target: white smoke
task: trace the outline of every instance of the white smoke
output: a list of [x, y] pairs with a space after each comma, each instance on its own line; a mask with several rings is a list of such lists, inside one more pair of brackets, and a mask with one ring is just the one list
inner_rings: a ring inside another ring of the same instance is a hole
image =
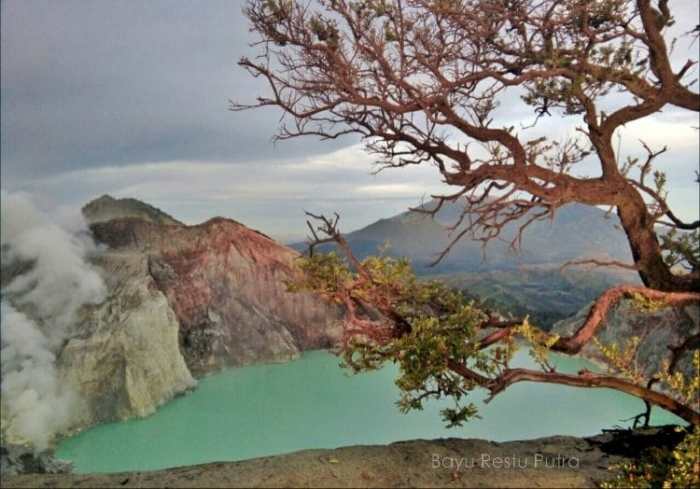
[[55, 224], [48, 216], [37, 209], [27, 195], [2, 192], [0, 234], [3, 268], [16, 265], [23, 272], [3, 285], [0, 323], [2, 416], [5, 430], [28, 441], [38, 450], [45, 449], [56, 434], [68, 427], [77, 416], [78, 397], [68, 385], [62, 385], [57, 373], [56, 358], [65, 342], [73, 333], [78, 311], [83, 305], [102, 302], [107, 292], [99, 273], [85, 260], [95, 249], [90, 240], [85, 239], [85, 234], [69, 232]]

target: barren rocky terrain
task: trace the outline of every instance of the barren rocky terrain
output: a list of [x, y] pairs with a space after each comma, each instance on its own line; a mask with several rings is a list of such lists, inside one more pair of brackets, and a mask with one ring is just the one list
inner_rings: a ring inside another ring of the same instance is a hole
[[2, 485], [7, 488], [50, 487], [141, 487], [145, 488], [166, 487], [459, 487], [548, 487], [590, 488], [613, 475], [609, 468], [626, 460], [650, 446], [674, 446], [680, 438], [670, 427], [660, 430], [609, 433], [587, 438], [557, 436], [532, 440], [498, 443], [475, 439], [414, 440], [382, 446], [355, 446], [329, 450], [306, 450], [284, 455], [234, 462], [222, 462], [148, 472], [80, 475], [66, 474], [33, 474], [3, 478]]

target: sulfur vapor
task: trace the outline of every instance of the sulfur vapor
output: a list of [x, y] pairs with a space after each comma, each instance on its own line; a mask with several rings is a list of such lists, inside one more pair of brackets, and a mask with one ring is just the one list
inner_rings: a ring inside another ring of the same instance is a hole
[[38, 451], [46, 449], [57, 434], [70, 427], [79, 414], [80, 399], [74, 389], [61, 381], [56, 364], [57, 358], [66, 342], [76, 333], [75, 328], [80, 308], [87, 304], [95, 304], [104, 300], [106, 293], [105, 285], [97, 271], [88, 261], [89, 254], [97, 252], [87, 232], [71, 232], [58, 225], [46, 214], [40, 211], [26, 194], [9, 193], [2, 190], [0, 225], [0, 247], [2, 255], [2, 281], [0, 315], [0, 334], [2, 431], [6, 440], [20, 440], [31, 445]]

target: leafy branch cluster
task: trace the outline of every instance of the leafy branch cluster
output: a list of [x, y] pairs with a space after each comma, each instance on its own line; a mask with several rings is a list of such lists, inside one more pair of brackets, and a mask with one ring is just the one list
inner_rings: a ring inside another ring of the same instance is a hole
[[[507, 321], [479, 308], [460, 293], [440, 282], [419, 280], [414, 274], [407, 260], [387, 257], [371, 257], [355, 262], [356, 270], [352, 270], [347, 260], [333, 252], [299, 258], [302, 279], [289, 285], [292, 290], [312, 290], [339, 304], [355, 304], [345, 323], [345, 338], [340, 351], [344, 366], [356, 373], [375, 370], [390, 362], [399, 365], [399, 374], [395, 382], [402, 394], [397, 403], [402, 412], [422, 410], [427, 399], [449, 399], [454, 404], [440, 413], [449, 428], [479, 417], [479, 410], [469, 396], [475, 389], [483, 388], [490, 392], [487, 402], [507, 385], [504, 381], [515, 372], [527, 372], [533, 380], [566, 384], [572, 376], [559, 373], [550, 361], [550, 353], [563, 338], [540, 330], [526, 319]], [[692, 350], [692, 364], [695, 374], [689, 376], [676, 369], [678, 358], [694, 346], [691, 341], [672, 349], [672, 360], [664, 360], [656, 373], [647, 376], [636, 360], [640, 337], [632, 337], [622, 346], [615, 343], [605, 344], [593, 336], [593, 341], [601, 354], [608, 374], [634, 385], [647, 406], [646, 412], [635, 417], [635, 426], [642, 416], [648, 426], [651, 408], [649, 393], [670, 398], [695, 412], [700, 412], [700, 349]], [[603, 488], [695, 487], [700, 479], [700, 437], [697, 423], [690, 427], [682, 442], [671, 451], [659, 449], [648, 451], [640, 460], [611, 467], [616, 473], [613, 479], [602, 484]], [[511, 368], [510, 363], [519, 346], [524, 346], [542, 370], [541, 377], [532, 371]], [[625, 294], [642, 310], [652, 312], [668, 306], [667, 301], [632, 291]], [[584, 369], [576, 377], [591, 382], [574, 384], [594, 387], [603, 376]], [[664, 396], [650, 389], [655, 385], [665, 391]]]
[[600, 484], [601, 489], [658, 489], [692, 488], [700, 486], [700, 430], [696, 428], [692, 429], [677, 428], [686, 435], [683, 439], [673, 450], [669, 451], [653, 447], [643, 456], [643, 460], [625, 463], [609, 467], [609, 470], [616, 472], [614, 478]]
[[636, 360], [636, 355], [640, 342], [640, 338], [636, 336], [629, 338], [623, 349], [617, 343], [605, 344], [601, 343], [598, 339], [594, 338], [594, 343], [600, 352], [607, 367], [611, 371], [621, 375], [626, 378], [640, 385], [642, 385], [646, 383], [643, 373]]
[[[341, 351], [344, 365], [356, 372], [374, 370], [389, 362], [397, 364], [400, 372], [396, 382], [402, 393], [399, 403], [402, 410], [421, 409], [425, 400], [446, 398], [454, 401], [454, 407], [446, 409], [441, 413], [450, 426], [458, 425], [478, 415], [476, 407], [468, 398], [475, 388], [485, 389], [489, 395], [486, 402], [515, 382], [530, 381], [585, 387], [611, 387], [639, 397], [647, 403], [646, 422], [652, 405], [659, 405], [693, 422], [700, 420], [700, 406], [695, 402], [700, 378], [687, 379], [675, 369], [679, 357], [693, 347], [694, 337], [674, 350], [670, 361], [665, 362], [658, 373], [646, 377], [636, 360], [639, 338], [631, 338], [624, 347], [602, 344], [595, 337], [595, 306], [588, 321], [570, 338], [544, 332], [524, 319], [507, 319], [480, 308], [441, 282], [418, 280], [406, 260], [387, 257], [369, 257], [361, 261], [356, 260], [341, 236], [336, 235], [350, 259], [342, 257], [334, 252], [327, 254], [314, 254], [299, 259], [303, 279], [289, 286], [294, 290], [310, 290], [321, 294], [325, 299], [344, 306], [346, 313]], [[550, 352], [575, 353], [590, 339], [597, 345], [608, 368], [608, 373], [598, 374], [584, 369], [575, 374], [559, 372], [549, 359]], [[652, 311], [669, 305], [655, 294], [646, 295], [641, 291], [621, 289], [619, 297], [631, 297]], [[525, 346], [541, 370], [514, 368], [510, 363], [519, 346]], [[663, 390], [653, 389], [656, 383]]]
[[696, 375], [688, 376], [679, 371], [674, 369], [672, 364], [668, 361], [663, 361], [659, 371], [656, 375], [662, 385], [666, 387], [669, 391], [674, 392], [676, 396], [684, 402], [700, 410], [700, 350], [696, 349], [692, 354], [692, 368]]
[[[399, 364], [400, 376], [395, 380], [402, 393], [399, 405], [403, 411], [422, 408], [424, 401], [428, 399], [449, 398], [455, 401], [455, 409], [445, 409], [442, 414], [452, 427], [477, 415], [476, 407], [470, 403], [464, 403], [468, 395], [477, 385], [474, 381], [463, 377], [451, 370], [450, 364], [469, 364], [482, 375], [490, 375], [506, 367], [515, 350], [514, 345], [487, 350], [482, 349], [477, 337], [481, 327], [489, 318], [459, 293], [436, 281], [421, 281], [416, 278], [408, 262], [387, 257], [370, 257], [360, 262], [363, 274], [352, 272], [343, 258], [332, 252], [301, 258], [299, 264], [304, 273], [304, 280], [291, 285], [293, 290], [313, 290], [338, 303], [345, 304], [349, 301], [367, 305], [346, 323], [345, 339], [341, 353], [344, 365], [356, 373], [381, 368], [387, 361]], [[384, 315], [391, 315], [391, 320], [384, 319]]]

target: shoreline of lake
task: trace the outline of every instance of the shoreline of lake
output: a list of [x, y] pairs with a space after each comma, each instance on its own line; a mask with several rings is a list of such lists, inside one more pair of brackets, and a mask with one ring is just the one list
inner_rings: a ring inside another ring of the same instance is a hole
[[[74, 462], [76, 473], [102, 473], [160, 469], [222, 461], [236, 461], [283, 454], [308, 449], [333, 449], [344, 446], [365, 445], [383, 445], [404, 440], [444, 438], [478, 438], [501, 442], [558, 435], [591, 436], [641, 411], [644, 405], [637, 399], [609, 389], [587, 389], [527, 383], [515, 385], [484, 406], [485, 393], [476, 390], [472, 396], [482, 416], [458, 428], [447, 429], [439, 411], [452, 404], [448, 400], [428, 402], [423, 410], [401, 414], [395, 403], [400, 395], [395, 385], [396, 367], [390, 365], [378, 371], [353, 375], [338, 367], [339, 359], [325, 351], [306, 352], [299, 360], [278, 364], [267, 364], [229, 369], [201, 379], [195, 391], [170, 401], [149, 417], [99, 425], [60, 442], [55, 456]], [[555, 355], [553, 359], [563, 371], [574, 371], [591, 365], [585, 360]], [[655, 409], [653, 424], [678, 423], [677, 418]], [[531, 366], [532, 361], [525, 351], [520, 351], [513, 364]]]
[[[613, 476], [608, 467], [633, 460], [645, 446], [673, 447], [681, 438], [670, 426], [645, 430], [610, 432], [591, 437], [557, 436], [500, 443], [481, 439], [459, 439], [413, 440], [373, 446], [351, 446], [328, 450], [303, 450], [288, 454], [233, 462], [219, 462], [151, 471], [136, 471], [108, 474], [30, 474], [3, 478], [2, 485], [8, 488], [49, 487], [124, 487], [128, 488], [171, 487], [472, 487], [597, 487], [598, 483]], [[518, 461], [507, 467], [506, 460]], [[480, 462], [469, 465], [469, 459]]]

